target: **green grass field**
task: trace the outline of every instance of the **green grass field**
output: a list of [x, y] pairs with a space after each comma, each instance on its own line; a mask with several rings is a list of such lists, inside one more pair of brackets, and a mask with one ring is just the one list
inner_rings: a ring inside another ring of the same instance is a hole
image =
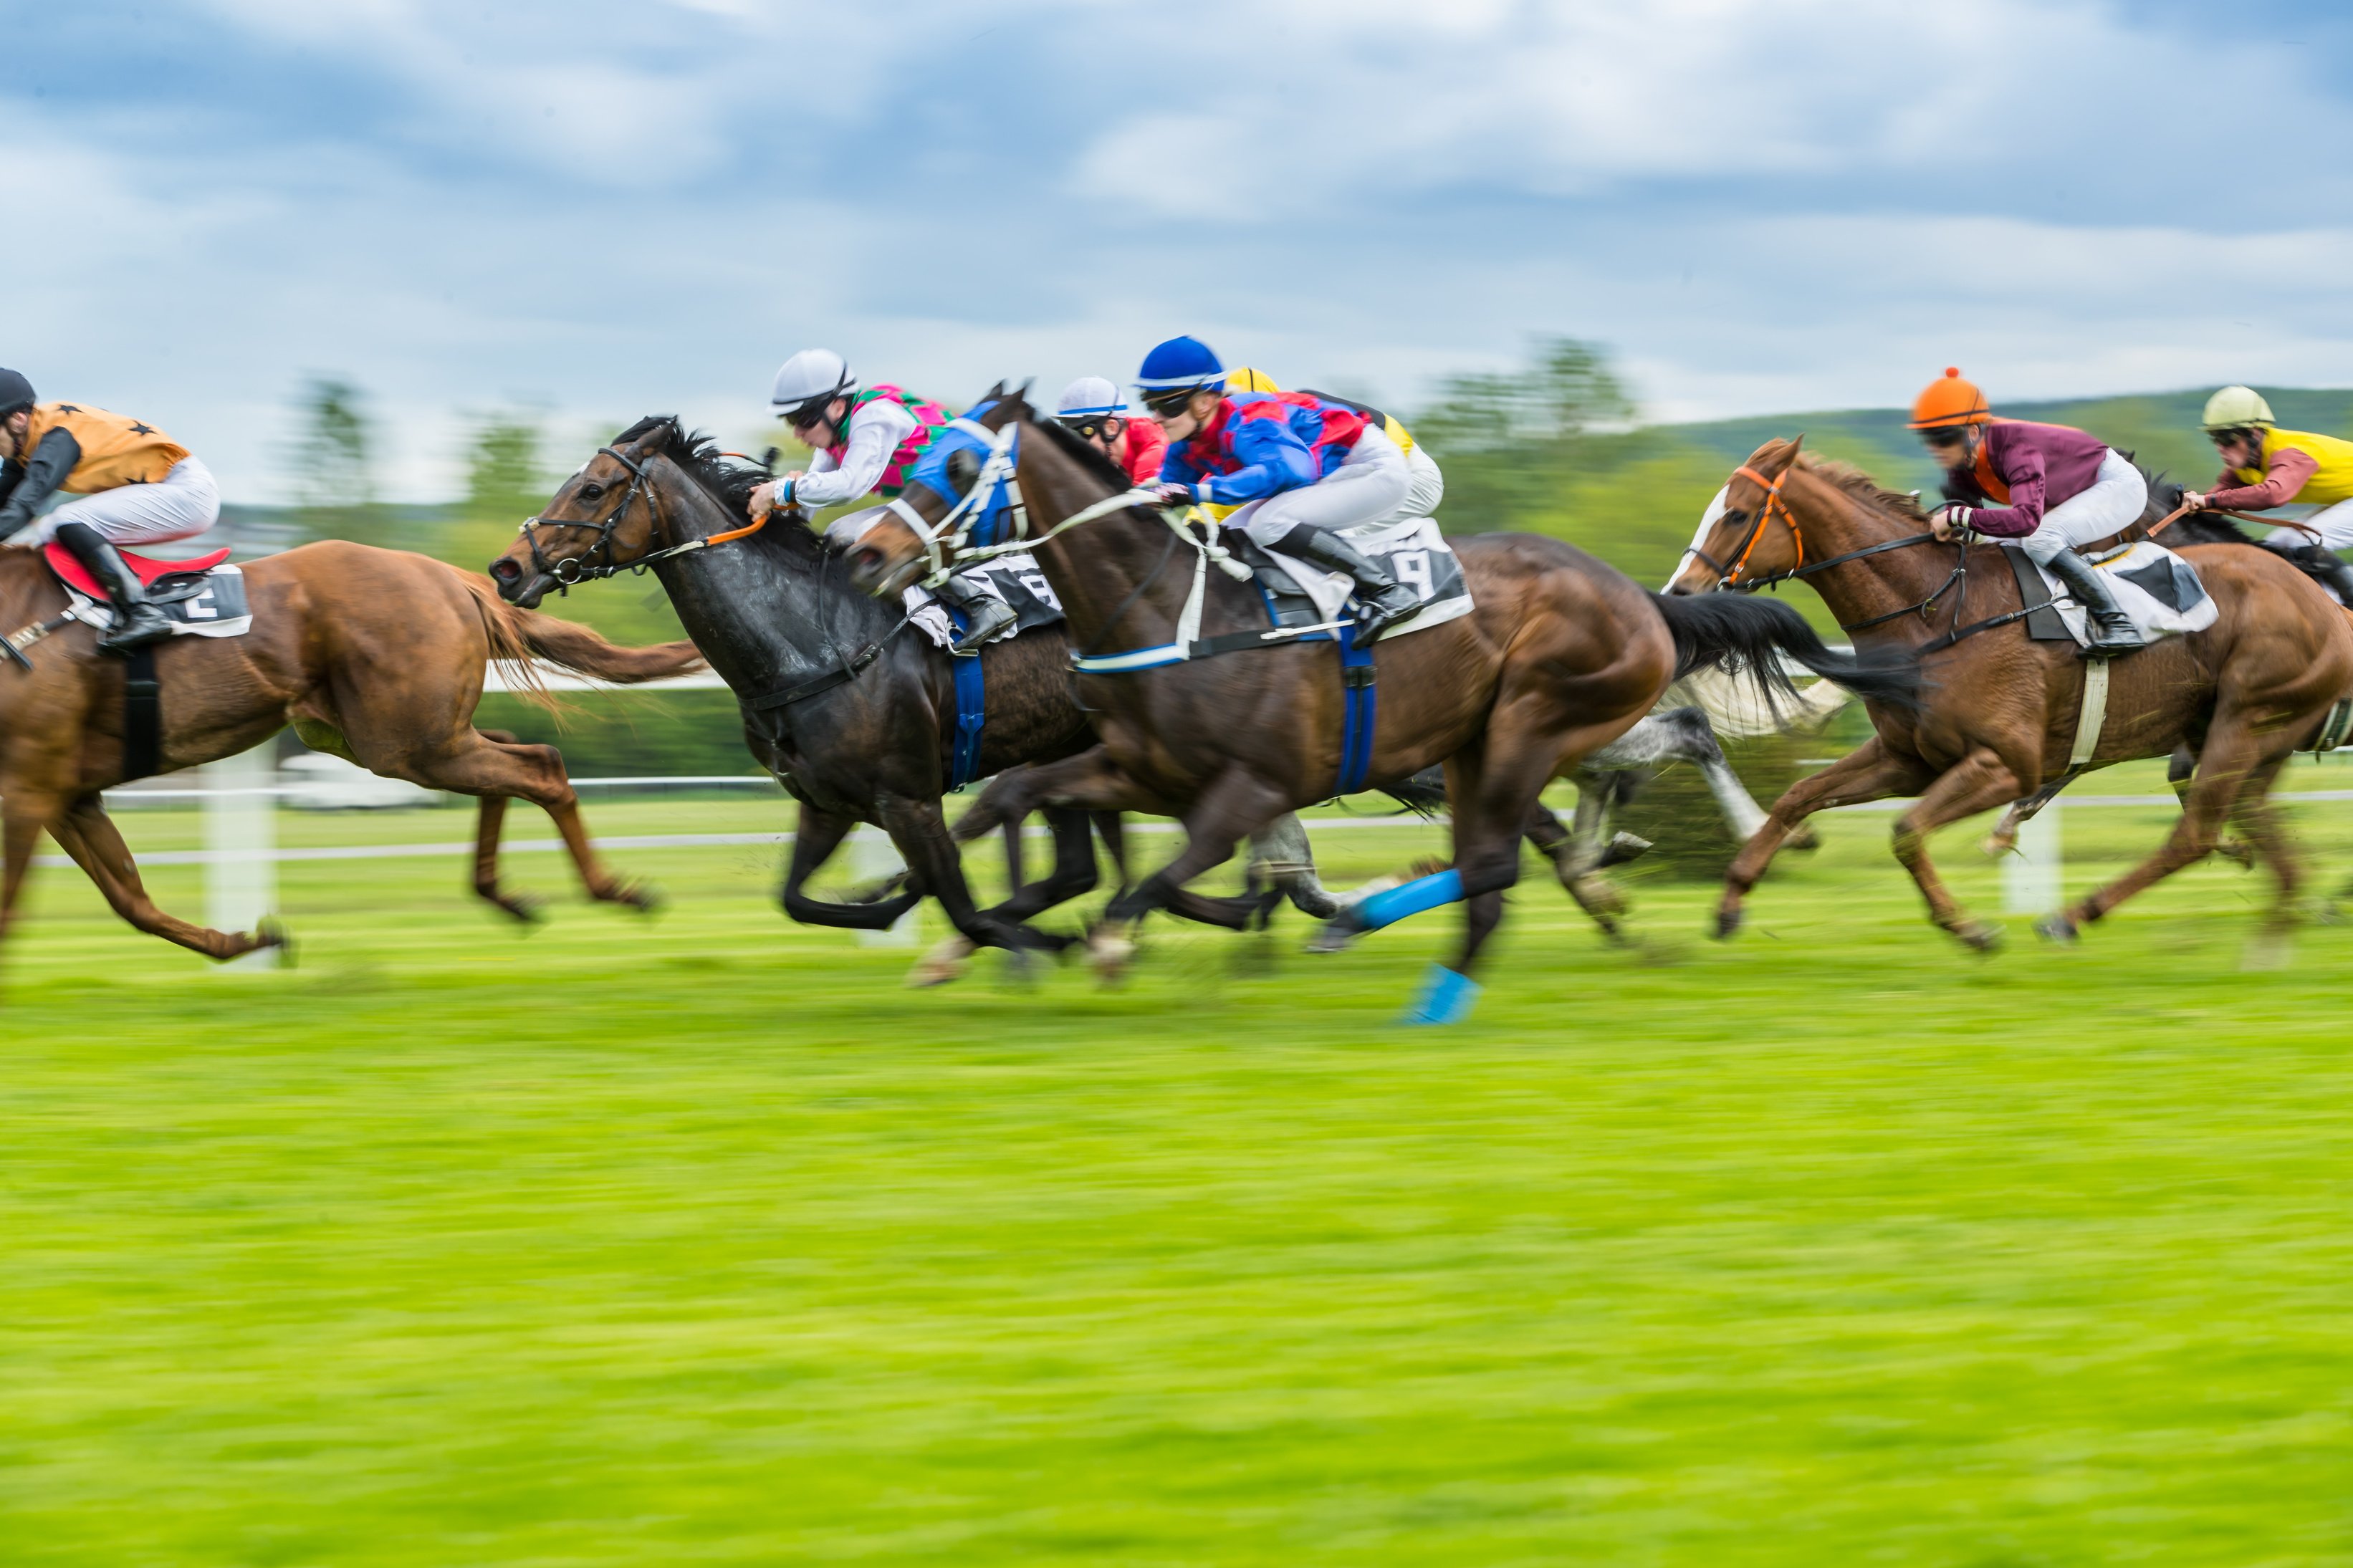
[[[2013, 927], [2010, 951], [1979, 960], [1926, 927], [1875, 815], [1850, 814], [1764, 887], [1736, 945], [1702, 939], [1709, 888], [1634, 878], [1639, 951], [1606, 950], [1548, 881], [1518, 891], [1472, 1025], [1411, 1032], [1388, 1021], [1455, 921], [1430, 916], [1328, 960], [1302, 957], [1295, 915], [1267, 942], [1159, 928], [1132, 984], [1107, 993], [1074, 968], [1021, 987], [990, 960], [957, 988], [902, 990], [906, 954], [784, 922], [761, 847], [616, 851], [674, 900], [652, 921], [564, 900], [524, 934], [463, 898], [460, 858], [289, 864], [282, 902], [305, 946], [292, 973], [224, 973], [117, 926], [73, 871], [38, 872], [26, 928], [2, 965], [0, 1561], [11, 1564], [1530, 1563], [2276, 1564], [2353, 1562], [2353, 1129], [2344, 992], [2353, 927], [2309, 927], [2284, 973], [2239, 970], [2259, 882], [2230, 866], [2199, 868], [2062, 952]], [[2073, 885], [2111, 874], [2165, 831], [2168, 811], [2077, 809], [2066, 817]], [[778, 802], [595, 803], [607, 834], [781, 828]], [[369, 818], [282, 817], [286, 843], [462, 839], [468, 818], [442, 810]], [[1433, 828], [1324, 835], [1332, 879], [1356, 880], [1440, 841]], [[2326, 878], [2353, 878], [2353, 803], [2298, 809]], [[1998, 879], [1957, 830], [1939, 842], [1959, 891], [1992, 915]], [[127, 816], [134, 846], [193, 844], [191, 816]], [[171, 907], [202, 910], [195, 870], [152, 873]], [[525, 854], [517, 880], [563, 892], [558, 858]], [[2152, 788], [2146, 770], [2103, 775], [2100, 790]]]

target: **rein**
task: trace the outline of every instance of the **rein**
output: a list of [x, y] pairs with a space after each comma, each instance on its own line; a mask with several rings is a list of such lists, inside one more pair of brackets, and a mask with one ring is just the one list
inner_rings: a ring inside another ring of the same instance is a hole
[[[568, 587], [575, 583], [613, 577], [625, 571], [639, 574], [661, 561], [744, 539], [761, 531], [775, 514], [774, 509], [744, 525], [622, 561], [614, 559], [615, 539], [634, 504], [642, 499], [655, 524], [660, 520], [650, 493], [651, 477], [647, 465], [608, 444], [598, 448], [598, 454], [610, 457], [632, 476], [617, 506], [604, 519], [574, 520], [550, 519], [539, 514], [524, 521], [518, 533], [528, 543], [534, 569], [558, 582], [560, 596], [568, 595]], [[539, 531], [542, 527], [596, 531], [596, 540], [586, 552], [551, 562], [543, 548]], [[678, 428], [673, 421], [667, 426], [674, 436]]]

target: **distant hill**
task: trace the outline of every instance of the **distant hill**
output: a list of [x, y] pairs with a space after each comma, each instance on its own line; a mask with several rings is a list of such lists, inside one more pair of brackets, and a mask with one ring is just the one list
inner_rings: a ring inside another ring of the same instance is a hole
[[[1810, 447], [1862, 467], [1891, 487], [1933, 490], [1938, 478], [1903, 408], [1818, 411], [1659, 426], [1721, 458], [1729, 470], [1767, 440], [1805, 432]], [[2217, 464], [2198, 424], [2211, 387], [2174, 393], [2000, 404], [1996, 411], [2004, 416], [2078, 426], [2183, 481], [2202, 485], [2213, 478]], [[2353, 437], [2353, 389], [2309, 389], [2259, 387], [2282, 423], [2291, 427]]]

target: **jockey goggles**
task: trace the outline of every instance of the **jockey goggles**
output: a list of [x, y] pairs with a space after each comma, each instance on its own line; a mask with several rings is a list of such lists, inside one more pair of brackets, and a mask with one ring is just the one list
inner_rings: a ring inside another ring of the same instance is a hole
[[1069, 416], [1057, 416], [1056, 423], [1084, 439], [1092, 441], [1108, 435], [1108, 427], [1115, 422], [1124, 422], [1124, 416], [1104, 413], [1092, 413]]
[[1196, 393], [1206, 390], [1218, 390], [1214, 384], [1176, 388], [1155, 389], [1144, 392], [1141, 398], [1147, 409], [1155, 418], [1169, 418], [1183, 413]]

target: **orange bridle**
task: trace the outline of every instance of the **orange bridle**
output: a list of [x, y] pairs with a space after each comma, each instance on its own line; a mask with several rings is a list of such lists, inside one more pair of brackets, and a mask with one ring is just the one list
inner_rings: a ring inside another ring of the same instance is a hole
[[1778, 514], [1791, 533], [1796, 552], [1790, 573], [1805, 565], [1805, 547], [1802, 532], [1781, 491], [1790, 470], [1786, 468], [1780, 476], [1769, 481], [1745, 464], [1736, 469], [1735, 477], [1746, 477], [1764, 489], [1766, 497], [1752, 521], [1746, 537], [1730, 566], [1722, 573], [1722, 584], [1726, 586], [1736, 585], [1738, 577], [1771, 521]]

